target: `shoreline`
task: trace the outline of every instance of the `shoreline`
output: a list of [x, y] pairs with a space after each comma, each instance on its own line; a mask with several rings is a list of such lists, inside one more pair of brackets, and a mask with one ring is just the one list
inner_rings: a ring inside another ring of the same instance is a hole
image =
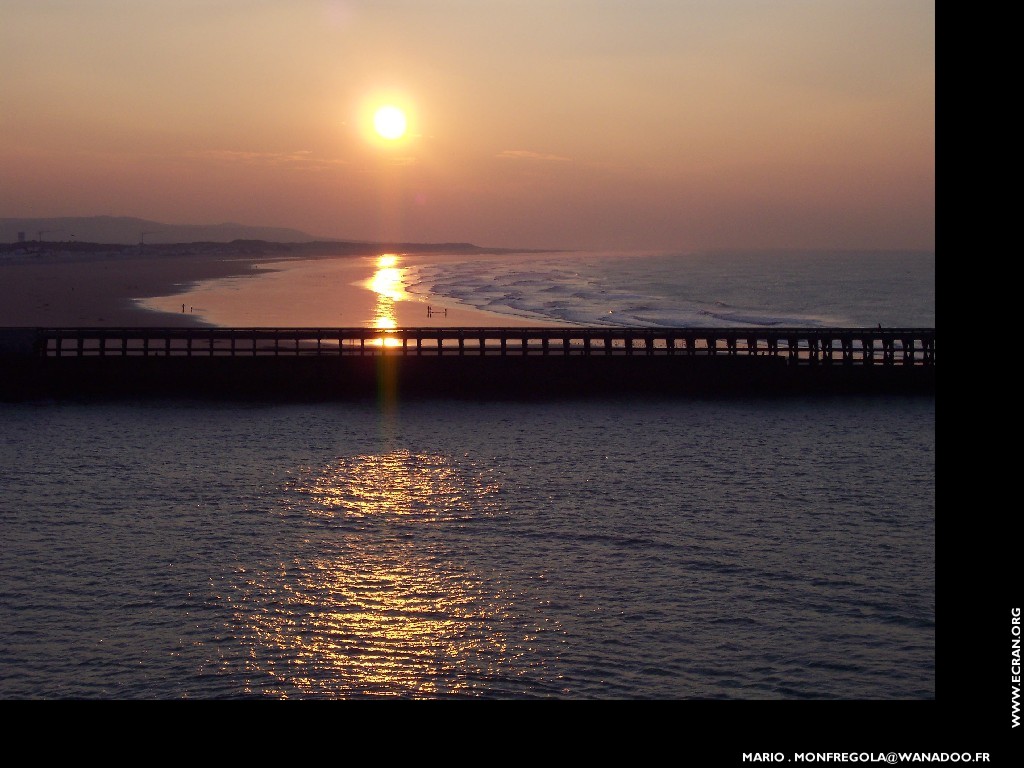
[[[401, 327], [433, 326], [512, 327], [559, 325], [484, 312], [451, 302], [438, 302], [433, 315], [427, 316], [428, 300], [417, 295], [371, 286], [381, 271], [373, 262], [380, 257], [376, 253], [296, 255], [281, 251], [256, 254], [221, 256], [186, 254], [134, 255], [126, 256], [104, 254], [44, 255], [35, 259], [0, 259], [0, 327], [225, 327], [239, 323], [217, 321], [218, 315], [233, 320], [246, 311], [261, 320], [245, 325], [279, 327], [372, 327], [382, 322]], [[317, 298], [286, 293], [288, 270], [323, 271], [330, 279], [330, 306], [317, 305]], [[262, 280], [247, 287], [246, 298], [220, 288], [257, 276]], [[446, 257], [442, 254], [409, 253], [401, 257], [413, 264]], [[219, 311], [209, 311], [192, 299], [217, 294]], [[332, 320], [326, 323], [297, 322], [305, 316]], [[175, 311], [182, 303], [192, 311]]]

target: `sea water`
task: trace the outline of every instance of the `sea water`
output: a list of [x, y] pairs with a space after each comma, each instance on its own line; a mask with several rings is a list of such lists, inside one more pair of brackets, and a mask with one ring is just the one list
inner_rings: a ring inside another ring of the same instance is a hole
[[579, 253], [533, 254], [515, 259], [511, 267], [507, 258], [490, 256], [418, 265], [409, 270], [409, 292], [431, 297], [435, 304], [444, 299], [485, 311], [529, 319], [587, 325], [691, 327], [756, 326], [761, 327], [882, 326], [935, 326], [935, 254], [923, 252], [818, 252], [762, 251], [758, 252], [639, 253]]
[[[930, 699], [935, 697], [935, 410], [934, 397], [614, 398], [503, 402], [482, 395], [476, 400], [291, 404], [169, 400], [0, 403], [0, 694], [2, 698], [400, 698]], [[605, 255], [564, 279], [573, 289], [523, 283], [573, 266], [561, 256], [499, 269], [494, 258], [459, 260], [409, 273], [411, 287], [449, 301], [481, 301], [471, 282], [494, 287], [489, 306], [593, 322], [602, 311], [629, 322], [779, 323], [931, 326], [934, 322], [933, 260], [920, 255], [874, 256], [862, 261], [801, 255], [769, 260], [732, 256], [732, 265], [635, 256], [627, 285]]]
[[[345, 256], [263, 263], [256, 275], [206, 281], [177, 294], [138, 301], [146, 309], [177, 313], [184, 304], [198, 320], [225, 327], [317, 327], [374, 326], [383, 308], [373, 306], [374, 291], [381, 304], [390, 305], [397, 297], [441, 309], [459, 307], [489, 312], [488, 324], [559, 324], [593, 326], [729, 327], [935, 326], [935, 257], [930, 252], [817, 252], [761, 251], [757, 252], [664, 253], [571, 252], [461, 255], [390, 254], [382, 258]], [[368, 292], [370, 310], [356, 315], [343, 299], [353, 284]]]

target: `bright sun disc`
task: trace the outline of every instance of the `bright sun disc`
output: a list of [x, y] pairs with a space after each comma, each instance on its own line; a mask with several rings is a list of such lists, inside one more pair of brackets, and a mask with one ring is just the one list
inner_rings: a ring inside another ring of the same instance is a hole
[[382, 137], [389, 140], [395, 140], [402, 137], [406, 131], [407, 123], [405, 115], [399, 108], [392, 106], [385, 106], [378, 109], [374, 116], [374, 126], [378, 134]]

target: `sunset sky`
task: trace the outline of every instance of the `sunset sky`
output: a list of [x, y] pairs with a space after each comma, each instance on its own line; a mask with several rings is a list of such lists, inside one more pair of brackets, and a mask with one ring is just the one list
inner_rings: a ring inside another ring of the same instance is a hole
[[[183, 224], [233, 222], [298, 228], [317, 236], [375, 240], [466, 241], [492, 246], [613, 249], [806, 248], [933, 249], [935, 225], [935, 2], [917, 0], [0, 0], [0, 217], [118, 215]], [[404, 111], [406, 132], [388, 140], [374, 132], [373, 110], [388, 103]]]

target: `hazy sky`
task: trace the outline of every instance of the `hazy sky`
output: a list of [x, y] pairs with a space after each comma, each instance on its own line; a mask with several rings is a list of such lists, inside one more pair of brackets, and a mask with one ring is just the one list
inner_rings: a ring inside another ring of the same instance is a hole
[[[683, 250], [726, 247], [863, 248], [934, 248], [935, 2], [923, 0], [0, 0], [0, 217], [126, 215], [174, 223], [238, 223], [296, 227], [318, 236], [464, 242], [500, 246]], [[390, 143], [372, 134], [373, 108], [388, 101], [405, 109], [408, 134]]]

